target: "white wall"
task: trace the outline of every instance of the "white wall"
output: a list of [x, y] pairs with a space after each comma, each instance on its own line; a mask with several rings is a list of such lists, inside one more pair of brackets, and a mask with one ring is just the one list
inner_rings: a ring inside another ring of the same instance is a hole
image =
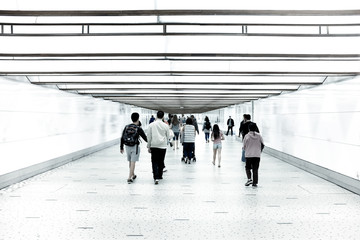
[[[54, 89], [30, 84], [25, 77], [11, 78], [0, 77], [0, 156], [1, 162], [0, 175], [4, 174], [53, 159], [67, 154], [88, 148], [99, 144], [119, 138], [124, 125], [131, 122], [130, 115], [134, 109], [126, 105], [61, 91]], [[151, 111], [136, 108], [141, 115], [141, 120], [145, 125]]]
[[[264, 139], [266, 146], [342, 174], [355, 179], [359, 179], [360, 169], [360, 77], [356, 77], [341, 81], [329, 78], [327, 82], [323, 85], [318, 86], [261, 100], [254, 101], [254, 109], [252, 109], [251, 103], [244, 104], [236, 106], [236, 115], [240, 116], [245, 113], [254, 113], [253, 119], [257, 124]], [[238, 129], [238, 120], [235, 125]]]

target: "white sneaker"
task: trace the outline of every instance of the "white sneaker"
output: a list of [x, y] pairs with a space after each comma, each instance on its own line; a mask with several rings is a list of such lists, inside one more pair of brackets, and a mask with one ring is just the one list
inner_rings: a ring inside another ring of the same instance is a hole
[[251, 185], [253, 181], [250, 179], [245, 183], [245, 186], [247, 186]]
[[163, 172], [167, 172], [167, 169], [165, 168], [164, 167]]

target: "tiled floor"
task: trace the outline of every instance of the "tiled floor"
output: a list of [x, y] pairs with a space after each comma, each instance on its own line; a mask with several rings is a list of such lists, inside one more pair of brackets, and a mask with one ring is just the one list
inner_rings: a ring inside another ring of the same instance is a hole
[[141, 149], [141, 158], [137, 165], [136, 172], [138, 177], [133, 184], [127, 184], [128, 164], [124, 155], [120, 155], [118, 145], [104, 150], [0, 191], [0, 240], [65, 239], [102, 239], [275, 239], [360, 239], [360, 197], [337, 186], [267, 155], [262, 156], [260, 167], [259, 188], [244, 187], [246, 179], [244, 164], [240, 161], [241, 143], [229, 135], [223, 145], [222, 168], [212, 166], [212, 144], [205, 143], [201, 134], [197, 139], [196, 148], [197, 163], [188, 165], [181, 162], [182, 150], [167, 149], [166, 164], [168, 170], [159, 185], [154, 185], [151, 171], [150, 156], [143, 143]]

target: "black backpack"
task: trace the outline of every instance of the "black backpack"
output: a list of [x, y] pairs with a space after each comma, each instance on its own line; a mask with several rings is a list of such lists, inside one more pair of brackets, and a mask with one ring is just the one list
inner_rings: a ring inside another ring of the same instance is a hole
[[211, 126], [210, 122], [206, 122], [205, 125], [205, 129], [209, 130], [211, 127]]
[[138, 127], [132, 124], [125, 126], [124, 132], [122, 137], [125, 145], [130, 146], [134, 146], [138, 144], [139, 144], [139, 138]]

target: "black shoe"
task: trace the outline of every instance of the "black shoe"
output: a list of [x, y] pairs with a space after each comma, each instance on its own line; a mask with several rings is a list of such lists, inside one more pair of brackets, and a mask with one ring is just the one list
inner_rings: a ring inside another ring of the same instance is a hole
[[257, 184], [252, 184], [252, 187], [257, 187]]
[[155, 179], [157, 180], [154, 180], [154, 184], [157, 185], [158, 185], [159, 181], [160, 180]]
[[132, 180], [135, 180], [137, 177], [137, 175], [134, 175], [132, 178]]
[[250, 178], [245, 184], [245, 186], [248, 186], [252, 184], [253, 182]]
[[131, 179], [127, 179], [128, 184], [134, 183], [133, 182], [133, 180]]

